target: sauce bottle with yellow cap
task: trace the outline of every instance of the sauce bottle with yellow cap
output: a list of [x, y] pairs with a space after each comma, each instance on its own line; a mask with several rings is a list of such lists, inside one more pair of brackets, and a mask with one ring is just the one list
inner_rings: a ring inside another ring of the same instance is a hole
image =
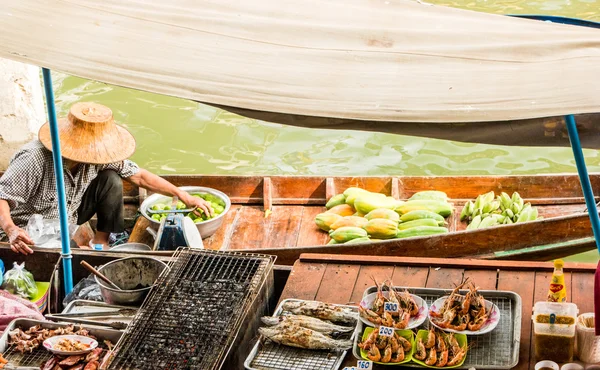
[[554, 260], [554, 270], [551, 281], [547, 300], [550, 302], [566, 302], [566, 296], [567, 294], [563, 269], [564, 262], [560, 259]]

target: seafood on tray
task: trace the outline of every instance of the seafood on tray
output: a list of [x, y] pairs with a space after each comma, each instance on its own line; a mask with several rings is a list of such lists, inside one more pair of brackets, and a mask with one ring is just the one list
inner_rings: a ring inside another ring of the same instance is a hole
[[468, 348], [465, 335], [450, 333], [445, 333], [432, 328], [429, 330], [421, 330], [418, 332], [413, 355], [413, 360], [421, 364], [438, 367], [454, 367], [462, 364], [465, 360]]
[[289, 300], [282, 303], [280, 315], [271, 317], [265, 316], [260, 319], [267, 327], [259, 328], [259, 333], [264, 337], [278, 344], [299, 348], [321, 350], [345, 350], [352, 347], [351, 337], [358, 315], [352, 308], [315, 301], [303, 301]]
[[[481, 332], [485, 325], [488, 331], [493, 329], [499, 320], [498, 313], [494, 305], [490, 302], [486, 301], [482, 295], [478, 292], [478, 287], [471, 281], [467, 279], [456, 287], [449, 296], [441, 298], [432, 305], [429, 312], [430, 321], [435, 326], [445, 331], [464, 332]], [[458, 292], [466, 286], [469, 291], [463, 296]]]
[[[393, 282], [389, 279], [380, 284], [373, 278], [378, 291], [365, 297], [359, 306], [359, 314], [364, 323], [376, 326], [383, 326], [392, 327], [396, 329], [407, 329], [414, 328], [422, 324], [425, 320], [427, 316], [426, 311], [426, 303], [421, 298], [411, 294], [407, 290], [399, 291], [395, 288]], [[389, 310], [385, 307], [397, 307], [397, 310]]]
[[292, 322], [284, 321], [272, 327], [263, 327], [258, 329], [260, 334], [273, 341], [280, 344], [299, 348], [310, 349], [344, 350], [352, 347], [352, 340], [334, 339], [314, 330], [306, 328]]
[[104, 341], [110, 350], [102, 357], [103, 348], [97, 348], [88, 354], [80, 355], [74, 355], [66, 357], [64, 356], [55, 356], [51, 358], [45, 363], [42, 365], [41, 370], [61, 370], [65, 369], [82, 370], [98, 370], [101, 366], [106, 364], [111, 353], [112, 345], [109, 341]]
[[[366, 358], [371, 361], [381, 363], [399, 363], [408, 361], [407, 357], [411, 351], [413, 345], [410, 340], [403, 335], [399, 335], [399, 331], [394, 331], [393, 335], [388, 337], [380, 335], [378, 329], [367, 328], [372, 330], [364, 340], [358, 343], [358, 347], [366, 352]], [[407, 331], [412, 340], [413, 335], [411, 331]]]
[[70, 352], [74, 352], [84, 350], [86, 350], [90, 348], [90, 344], [84, 343], [80, 341], [67, 338], [63, 339], [61, 339], [54, 347], [54, 349], [61, 351]]
[[32, 352], [42, 344], [46, 339], [60, 335], [71, 335], [71, 334], [84, 336], [94, 338], [86, 329], [79, 328], [79, 330], [75, 330], [74, 326], [70, 325], [66, 327], [60, 327], [56, 329], [44, 329], [39, 324], [24, 331], [20, 328], [16, 328], [8, 333], [9, 338], [8, 340], [8, 344], [15, 347], [16, 350], [22, 353], [27, 352]]
[[316, 301], [288, 301], [283, 304], [283, 310], [297, 315], [302, 315], [314, 317], [320, 319], [349, 324], [354, 324], [358, 318], [356, 312], [349, 308]]
[[275, 326], [283, 322], [296, 324], [301, 327], [313, 330], [326, 335], [337, 335], [353, 331], [355, 327], [342, 326], [334, 324], [328, 321], [322, 320], [317, 318], [304, 315], [295, 315], [283, 315], [275, 317], [266, 316], [261, 318], [261, 321], [266, 325], [271, 326]]

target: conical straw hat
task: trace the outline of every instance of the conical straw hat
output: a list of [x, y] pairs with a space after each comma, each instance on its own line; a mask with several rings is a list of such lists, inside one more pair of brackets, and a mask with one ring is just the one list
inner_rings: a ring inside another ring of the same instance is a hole
[[[106, 164], [119, 162], [131, 156], [135, 150], [135, 140], [131, 133], [114, 122], [112, 111], [107, 107], [99, 104], [88, 102], [82, 102], [73, 104], [67, 117], [58, 120], [58, 126], [62, 157], [81, 163], [94, 164]], [[45, 147], [52, 151], [50, 131], [48, 121], [40, 129], [38, 136]]]

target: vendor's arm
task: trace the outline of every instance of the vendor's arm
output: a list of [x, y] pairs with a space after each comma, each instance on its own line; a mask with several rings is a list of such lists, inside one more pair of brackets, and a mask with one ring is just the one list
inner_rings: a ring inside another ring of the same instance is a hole
[[168, 196], [176, 196], [190, 208], [199, 209], [209, 215], [214, 216], [214, 212], [209, 202], [201, 198], [192, 196], [188, 193], [183, 191], [166, 180], [144, 169], [140, 168], [133, 162], [127, 160], [117, 164], [109, 165], [105, 168], [114, 170], [119, 173], [121, 177], [137, 186], [153, 192]]
[[15, 225], [10, 215], [10, 208], [8, 203], [5, 199], [0, 199], [0, 228], [7, 234], [11, 248], [15, 252], [25, 254], [32, 254], [33, 250], [27, 245], [33, 245], [34, 243], [26, 232], [26, 231]]
[[11, 248], [14, 252], [25, 254], [32, 254], [33, 250], [27, 245], [34, 245], [33, 241], [24, 229], [15, 224], [11, 216], [11, 210], [30, 201], [32, 195], [38, 190], [43, 174], [39, 167], [42, 160], [36, 156], [34, 151], [24, 150], [17, 153], [10, 163], [5, 173], [0, 179], [0, 228], [5, 232], [8, 237]]

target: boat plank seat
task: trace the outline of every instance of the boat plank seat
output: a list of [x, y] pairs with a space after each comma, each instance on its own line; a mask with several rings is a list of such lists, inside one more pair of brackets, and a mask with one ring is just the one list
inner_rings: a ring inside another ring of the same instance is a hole
[[[533, 305], [538, 301], [545, 301], [553, 268], [553, 263], [543, 262], [490, 261], [468, 259], [444, 259], [366, 256], [319, 254], [302, 254], [294, 264], [289, 278], [279, 301], [290, 298], [309, 300], [319, 300], [329, 303], [357, 305], [361, 300], [364, 290], [373, 285], [372, 277], [380, 281], [391, 276], [396, 285], [409, 287], [452, 288], [452, 284], [460, 281], [465, 277], [472, 277], [481, 289], [511, 291], [519, 294], [522, 299], [522, 320], [520, 344], [519, 362], [515, 369], [521, 370], [534, 369], [531, 314]], [[568, 293], [567, 300], [577, 304], [580, 313], [593, 312], [593, 300], [589, 298], [593, 290], [595, 265], [582, 263], [566, 263], [565, 268], [565, 277]], [[341, 368], [356, 365], [356, 360], [350, 350]], [[375, 364], [374, 369], [384, 369], [388, 367]]]

